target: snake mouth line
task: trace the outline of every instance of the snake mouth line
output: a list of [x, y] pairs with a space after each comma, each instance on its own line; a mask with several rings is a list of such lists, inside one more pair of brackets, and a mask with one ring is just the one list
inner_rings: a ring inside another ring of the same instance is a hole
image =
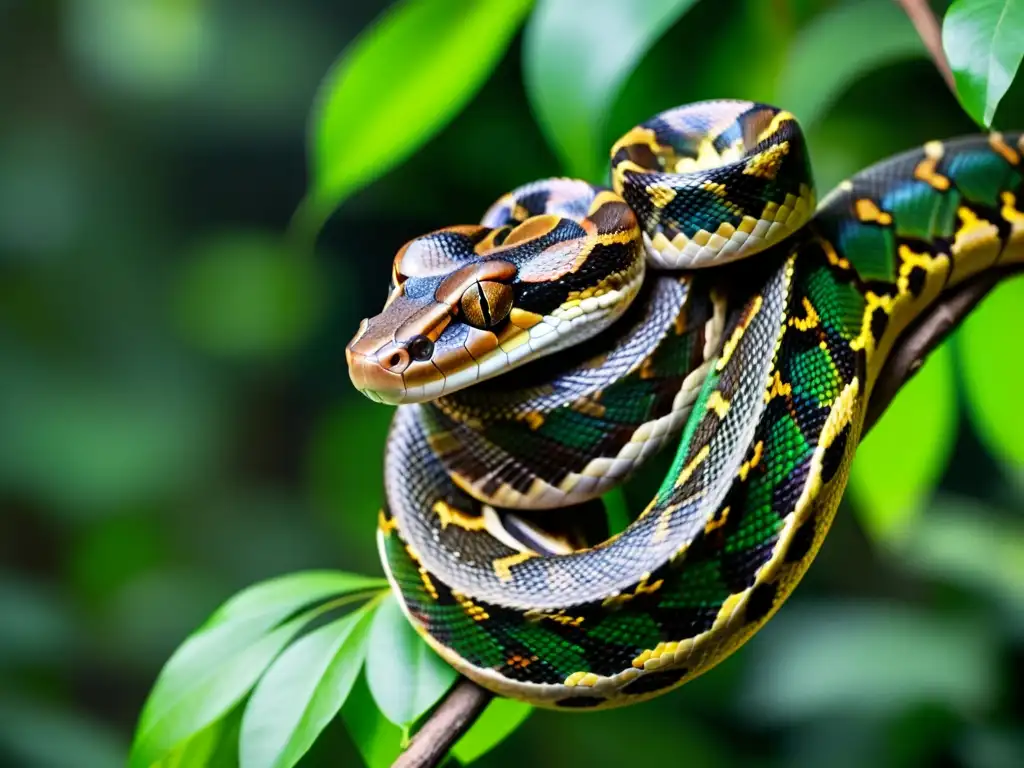
[[374, 402], [396, 405], [425, 402], [450, 394], [479, 382], [508, 372], [539, 357], [557, 352], [597, 333], [610, 325], [622, 315], [639, 292], [645, 273], [642, 260], [638, 267], [626, 276], [621, 286], [589, 299], [569, 303], [544, 316], [541, 321], [504, 344], [474, 358], [474, 363], [447, 374], [437, 364], [438, 375], [435, 379], [415, 386], [408, 386], [402, 376], [393, 376], [395, 387], [373, 387], [370, 382], [381, 380], [379, 374], [371, 373], [378, 364], [374, 359], [351, 356], [350, 366], [353, 382], [359, 391]]

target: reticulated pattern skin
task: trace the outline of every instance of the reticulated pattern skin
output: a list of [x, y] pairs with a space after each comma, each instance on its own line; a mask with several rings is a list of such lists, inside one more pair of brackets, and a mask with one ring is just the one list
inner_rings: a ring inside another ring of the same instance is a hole
[[[819, 550], [843, 493], [873, 384], [896, 338], [944, 293], [978, 273], [1024, 261], [1024, 139], [1016, 132], [932, 142], [863, 170], [824, 197], [817, 209], [804, 139], [792, 114], [750, 102], [707, 102], [667, 111], [628, 132], [612, 148], [611, 191], [566, 178], [530, 183], [495, 202], [480, 226], [443, 229], [400, 250], [388, 308], [365, 324], [349, 350], [354, 382], [374, 398], [399, 403], [385, 456], [386, 500], [377, 537], [385, 570], [411, 622], [443, 657], [483, 687], [542, 706], [577, 710], [620, 706], [654, 697], [707, 671], [751, 638], [789, 595]], [[601, 512], [595, 499], [627, 478], [664, 445], [675, 445], [675, 458], [655, 497], [624, 532], [601, 541], [573, 539], [567, 524]], [[411, 359], [426, 352], [429, 340], [433, 355], [380, 373], [398, 351]]]

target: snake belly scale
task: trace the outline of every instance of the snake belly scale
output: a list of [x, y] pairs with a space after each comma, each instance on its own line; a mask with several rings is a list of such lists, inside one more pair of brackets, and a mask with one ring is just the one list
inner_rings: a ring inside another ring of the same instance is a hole
[[[468, 677], [500, 694], [554, 708], [595, 709], [646, 700], [696, 677], [736, 650], [766, 622], [798, 583], [823, 541], [842, 496], [872, 388], [894, 340], [944, 292], [984, 270], [1024, 261], [1024, 137], [997, 133], [928, 144], [865, 169], [817, 204], [804, 139], [794, 115], [763, 104], [719, 100], [672, 109], [631, 130], [612, 147], [611, 190], [565, 178], [532, 182], [497, 200], [479, 224], [446, 228], [413, 240], [395, 256], [390, 295], [382, 313], [364, 322], [346, 352], [353, 383], [375, 401], [398, 404], [385, 455], [386, 501], [377, 535], [384, 568], [407, 617], [433, 648]], [[608, 536], [599, 496], [627, 480], [651, 456], [671, 444], [676, 455], [654, 498], [625, 530]]]

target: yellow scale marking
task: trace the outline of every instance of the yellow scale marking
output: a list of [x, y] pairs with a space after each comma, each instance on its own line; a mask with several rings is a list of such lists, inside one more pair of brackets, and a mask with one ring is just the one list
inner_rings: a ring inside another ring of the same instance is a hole
[[764, 445], [763, 441], [758, 441], [754, 447], [754, 452], [751, 458], [743, 463], [737, 473], [738, 476], [741, 481], [746, 481], [750, 471], [758, 466], [763, 456]]
[[763, 297], [759, 295], [754, 298], [750, 311], [747, 314], [737, 325], [732, 334], [723, 347], [721, 355], [716, 365], [716, 370], [722, 371], [727, 364], [738, 345], [746, 329], [755, 317], [760, 311], [763, 305]]
[[880, 210], [876, 203], [870, 199], [865, 198], [863, 199], [858, 199], [855, 204], [855, 212], [859, 220], [866, 223], [876, 223], [885, 226], [891, 225], [893, 220], [891, 214]]
[[779, 371], [775, 370], [769, 387], [765, 394], [765, 403], [769, 402], [777, 397], [784, 396], [788, 396], [792, 395], [792, 384], [782, 381]]
[[724, 397], [719, 390], [714, 390], [708, 398], [707, 403], [707, 410], [715, 413], [720, 419], [724, 419], [728, 411], [730, 403]]
[[633, 592], [626, 592], [616, 595], [609, 596], [602, 601], [602, 606], [621, 606], [642, 595], [651, 594], [655, 593], [664, 584], [662, 579], [649, 583], [651, 573], [644, 573]]
[[950, 180], [936, 171], [937, 165], [944, 152], [941, 142], [933, 141], [924, 145], [925, 157], [914, 170], [914, 178], [926, 182], [938, 191], [947, 191], [950, 187]]
[[665, 208], [674, 200], [677, 194], [676, 190], [662, 183], [658, 184], [651, 184], [646, 187], [652, 203], [659, 208]]
[[788, 321], [789, 325], [803, 331], [818, 327], [820, 324], [820, 317], [808, 298], [803, 296], [802, 305], [806, 313], [803, 318], [795, 316], [790, 317]]
[[496, 576], [502, 581], [507, 581], [512, 579], [511, 568], [535, 557], [536, 554], [528, 552], [521, 552], [494, 560], [492, 563]]
[[977, 252], [971, 259], [978, 263], [991, 264], [995, 262], [1002, 248], [996, 225], [978, 217], [974, 212], [965, 206], [961, 206], [958, 210], [958, 214], [961, 224], [960, 228], [956, 231], [951, 250], [954, 260], [954, 274], [957, 266], [961, 262], [960, 255], [966, 251]]
[[770, 180], [775, 179], [782, 164], [789, 151], [790, 146], [788, 141], [783, 141], [750, 158], [743, 169], [743, 175], [750, 175]]
[[450, 524], [468, 531], [481, 531], [486, 529], [486, 522], [483, 516], [471, 516], [464, 513], [440, 499], [433, 504], [432, 511], [439, 517], [442, 528], [447, 528]]

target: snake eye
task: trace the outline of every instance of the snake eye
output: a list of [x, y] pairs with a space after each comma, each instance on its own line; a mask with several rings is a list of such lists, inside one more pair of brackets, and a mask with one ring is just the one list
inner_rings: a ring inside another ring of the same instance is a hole
[[421, 362], [429, 360], [432, 357], [434, 349], [434, 343], [427, 337], [423, 335], [417, 335], [410, 340], [407, 347], [410, 356], [413, 360]]
[[508, 315], [512, 307], [513, 293], [511, 286], [504, 283], [493, 281], [480, 281], [469, 287], [463, 294], [460, 301], [460, 306], [463, 317], [468, 324], [477, 328], [484, 329], [493, 327], [502, 322]]

